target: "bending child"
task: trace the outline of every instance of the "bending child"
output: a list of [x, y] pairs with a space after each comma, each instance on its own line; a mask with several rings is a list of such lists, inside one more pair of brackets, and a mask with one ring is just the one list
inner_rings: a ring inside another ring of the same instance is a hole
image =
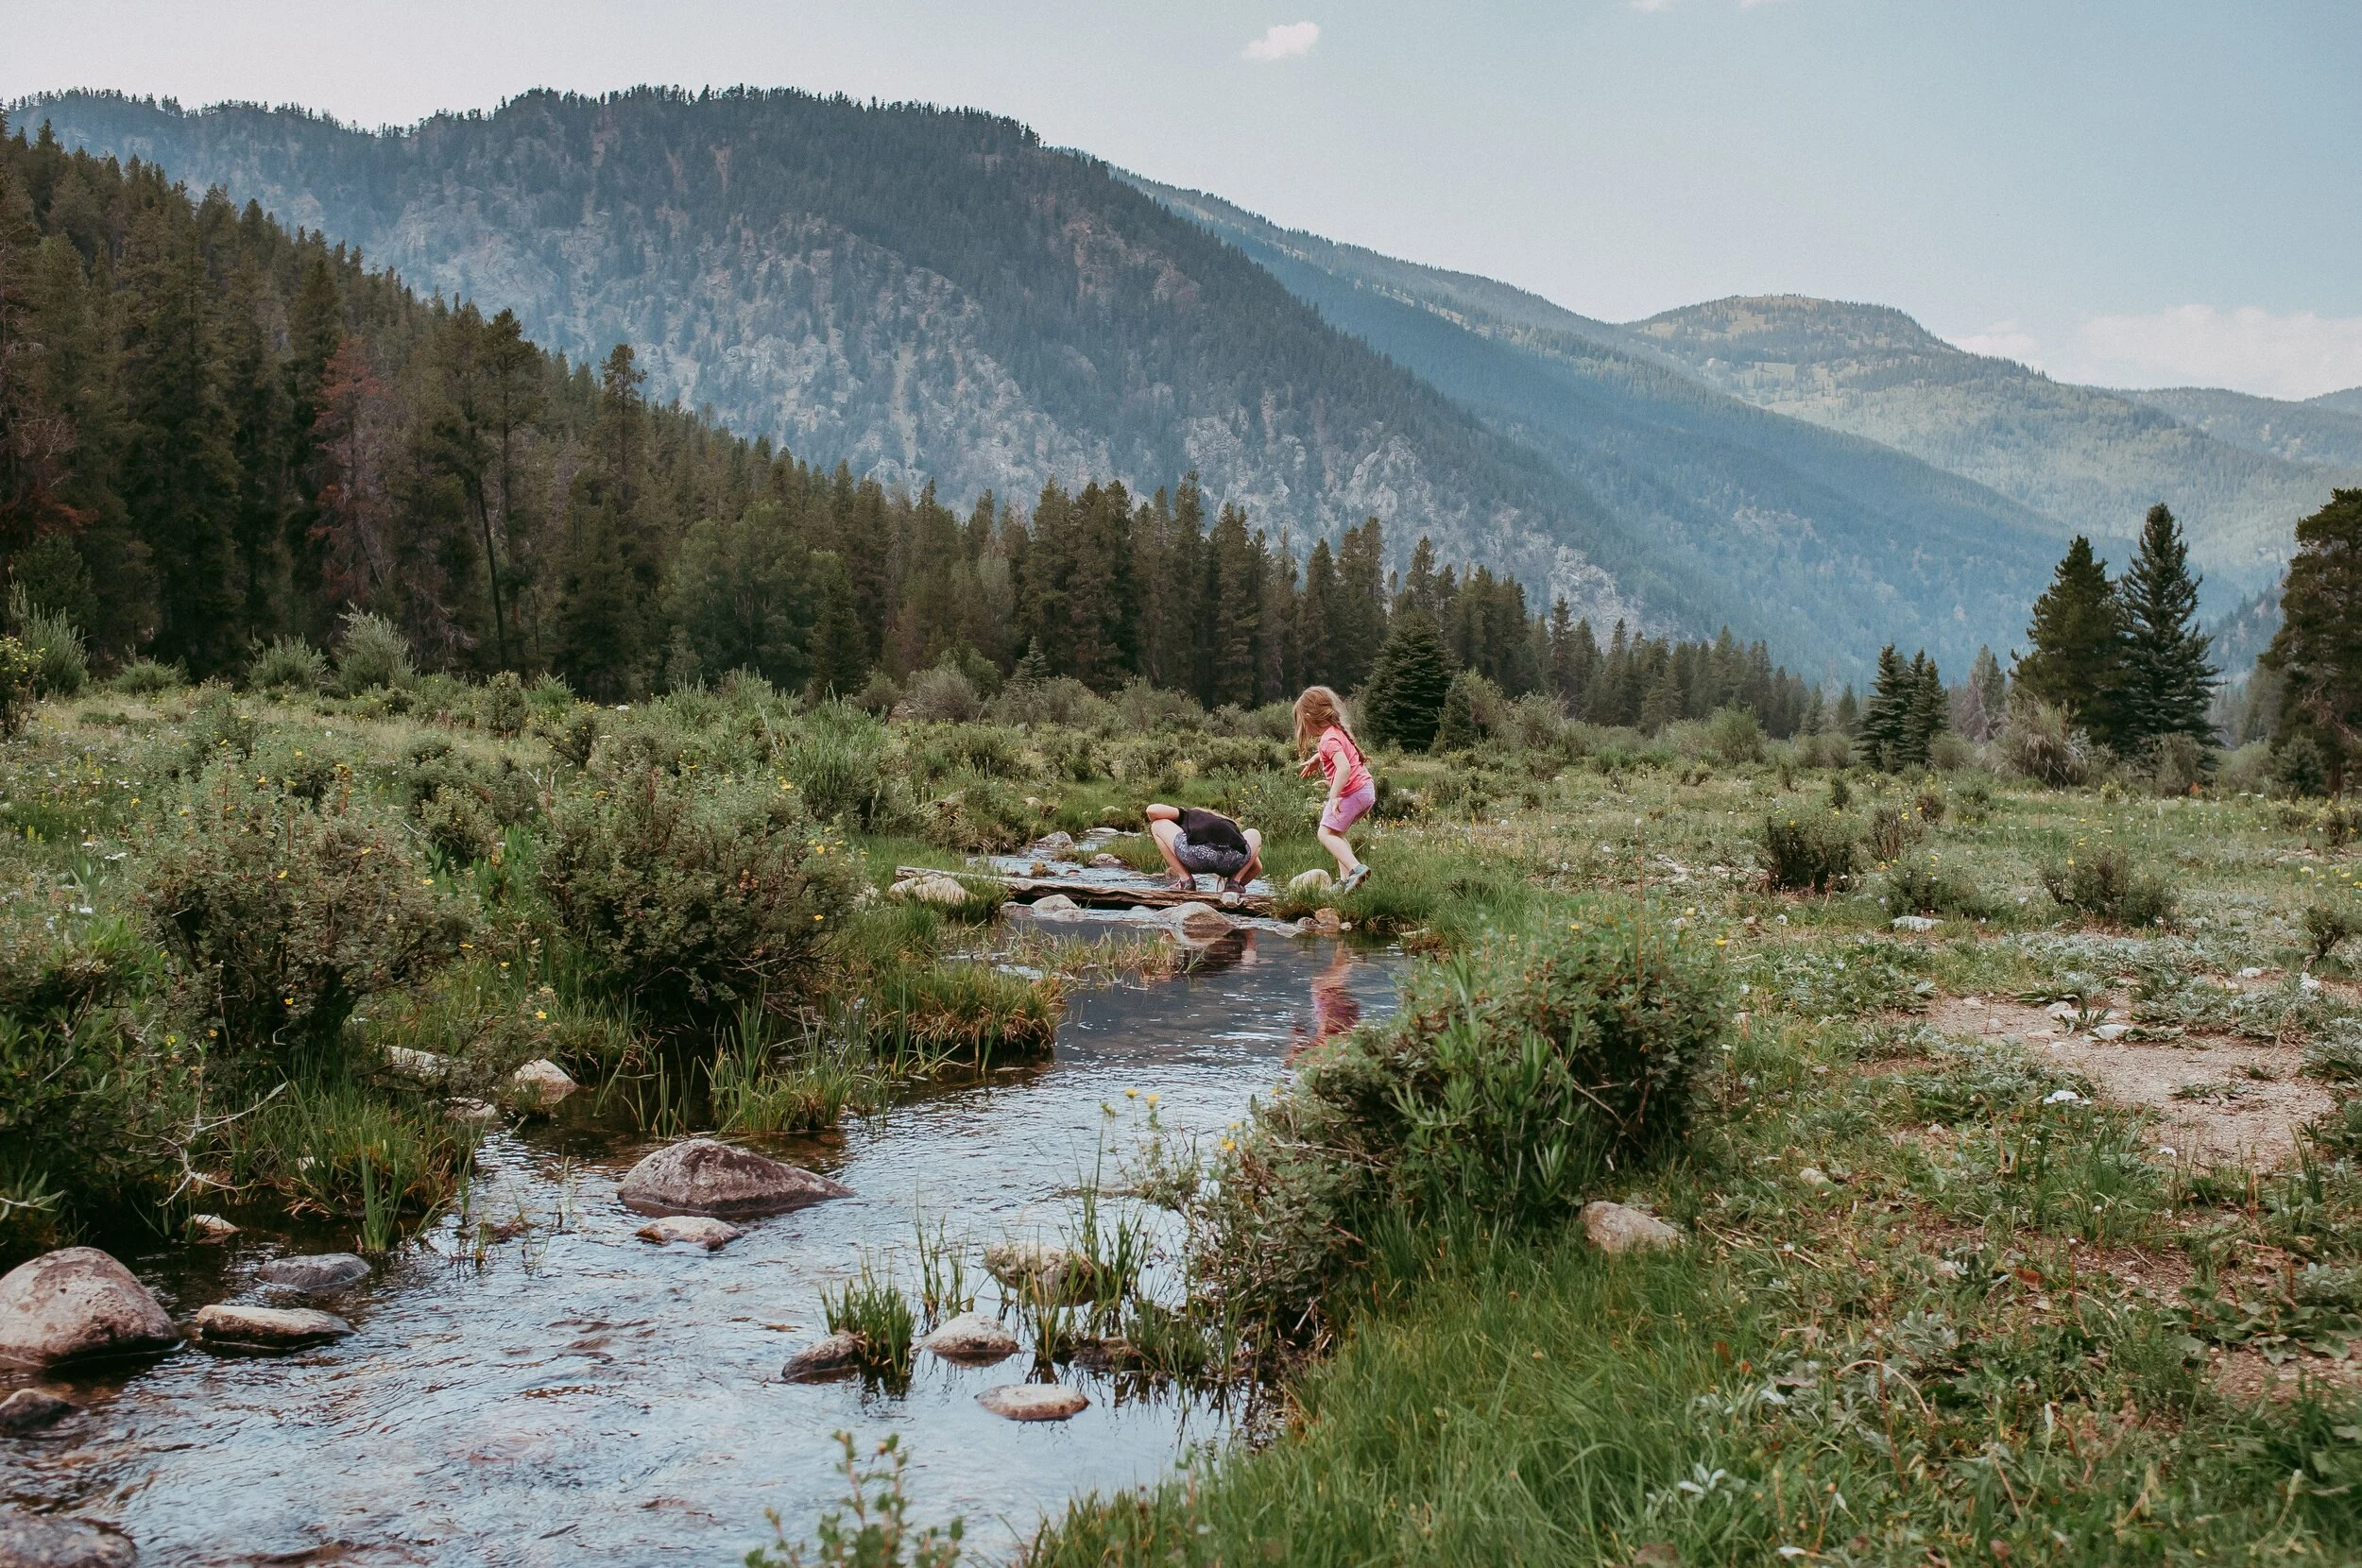
[[1341, 699], [1326, 686], [1312, 686], [1300, 694], [1293, 707], [1295, 742], [1299, 753], [1311, 752], [1298, 771], [1307, 777], [1317, 765], [1326, 775], [1329, 791], [1319, 820], [1317, 838], [1339, 863], [1339, 891], [1349, 893], [1369, 877], [1371, 868], [1358, 858], [1344, 833], [1376, 804], [1375, 782], [1361, 752], [1345, 723]]
[[1260, 833], [1215, 811], [1153, 802], [1145, 810], [1149, 831], [1168, 866], [1168, 885], [1176, 891], [1194, 891], [1196, 874], [1205, 873], [1223, 878], [1222, 900], [1225, 906], [1235, 905], [1260, 870]]

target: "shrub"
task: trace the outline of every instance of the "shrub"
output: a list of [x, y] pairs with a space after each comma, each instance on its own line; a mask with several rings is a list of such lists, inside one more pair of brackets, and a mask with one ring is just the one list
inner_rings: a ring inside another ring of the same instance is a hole
[[504, 671], [495, 674], [483, 688], [477, 706], [478, 719], [483, 727], [494, 735], [505, 739], [515, 736], [524, 729], [531, 716], [531, 704], [519, 676], [512, 672]]
[[847, 705], [825, 705], [814, 710], [783, 752], [785, 773], [802, 797], [803, 808], [817, 821], [844, 821], [851, 830], [872, 833], [900, 815], [902, 800], [900, 779], [889, 764], [889, 738], [881, 724]]
[[2285, 793], [2297, 798], [2327, 794], [2330, 779], [2328, 759], [2319, 743], [2309, 734], [2299, 732], [2278, 746], [2272, 756], [2271, 775]]
[[1908, 809], [1893, 803], [1881, 803], [1873, 808], [1864, 839], [1865, 847], [1875, 861], [1886, 864], [1899, 861], [1925, 833], [1925, 823], [1915, 808]]
[[414, 677], [408, 642], [389, 621], [371, 613], [356, 610], [348, 612], [336, 657], [336, 686], [343, 694], [353, 695], [378, 688], [408, 687]]
[[153, 696], [186, 685], [186, 673], [176, 664], [163, 664], [142, 657], [135, 657], [123, 665], [110, 683], [114, 690], [128, 696]]
[[39, 660], [35, 653], [13, 636], [0, 636], [0, 736], [15, 736], [37, 701], [38, 695]]
[[2362, 931], [2362, 921], [2347, 911], [2324, 904], [2313, 904], [2303, 912], [2302, 921], [2311, 950], [2312, 959], [2317, 963], [2326, 961], [2339, 945]]
[[2149, 750], [2148, 761], [2151, 781], [2160, 794], [2183, 795], [2204, 784], [2213, 759], [2211, 750], [2191, 735], [2177, 733], [2159, 738]]
[[903, 697], [901, 689], [882, 668], [872, 671], [866, 685], [856, 694], [846, 700], [850, 706], [876, 718], [883, 719], [889, 716]]
[[495, 827], [481, 802], [468, 790], [445, 786], [436, 788], [417, 810], [419, 826], [427, 844], [445, 865], [461, 868], [490, 857], [500, 839]]
[[1726, 766], [1761, 762], [1766, 756], [1766, 741], [1762, 726], [1752, 709], [1732, 706], [1718, 709], [1707, 724], [1706, 744], [1709, 754], [1719, 762]]
[[1199, 727], [1205, 718], [1204, 710], [1196, 701], [1185, 693], [1155, 688], [1142, 676], [1125, 685], [1111, 701], [1116, 724], [1121, 732], [1138, 735], [1162, 729]]
[[1765, 873], [1772, 888], [1824, 893], [1847, 880], [1856, 871], [1859, 851], [1856, 827], [1852, 819], [1834, 810], [1827, 812], [1800, 811], [1792, 814], [1773, 813], [1765, 819], [1760, 848]]
[[997, 723], [1040, 726], [1045, 724], [1086, 725], [1108, 717], [1112, 709], [1086, 685], [1072, 677], [1061, 676], [1043, 680], [1009, 683], [987, 706], [987, 716]]
[[255, 750], [260, 731], [259, 724], [226, 687], [208, 685], [182, 729], [191, 768], [201, 770], [219, 758], [248, 758]]
[[1881, 881], [1878, 897], [1889, 916], [1920, 915], [1976, 918], [1988, 914], [1990, 907], [1973, 885], [1912, 857], [1891, 865]]
[[1241, 1308], [1290, 1338], [1317, 1333], [1321, 1301], [1361, 1263], [1365, 1240], [1395, 1218], [1418, 1225], [1470, 1215], [1491, 1229], [1524, 1230], [1562, 1220], [1607, 1170], [1624, 1171], [1677, 1144], [1687, 1128], [1696, 1079], [1722, 1036], [1721, 975], [1672, 937], [1642, 939], [1630, 917], [1619, 914], [1534, 942], [1504, 943], [1419, 971], [1406, 988], [1403, 1010], [1385, 1026], [1344, 1033], [1305, 1058], [1292, 1092], [1258, 1107], [1252, 1128], [1221, 1171], [1207, 1266], [1227, 1307]]
[[913, 674], [895, 711], [898, 717], [919, 722], [967, 723], [983, 716], [983, 703], [970, 677], [957, 665], [947, 660], [933, 669]]
[[1947, 729], [1937, 734], [1929, 742], [1929, 760], [1932, 767], [1943, 772], [1956, 772], [1975, 764], [1978, 753], [1975, 743], [1955, 730]]
[[859, 871], [841, 847], [816, 832], [794, 796], [769, 779], [682, 779], [650, 767], [562, 796], [554, 808], [538, 878], [556, 916], [595, 973], [659, 1025], [696, 1024], [749, 1002], [786, 1007], [831, 922], [848, 906]]
[[2089, 918], [2125, 927], [2145, 927], [2169, 920], [2177, 900], [2173, 889], [2162, 879], [2137, 870], [2122, 847], [2109, 845], [2095, 852], [2041, 866], [2038, 875], [2053, 900]]
[[242, 766], [215, 765], [189, 793], [183, 814], [171, 818], [147, 871], [142, 902], [160, 941], [176, 961], [200, 1012], [217, 1020], [225, 1044], [233, 1050], [278, 1052], [332, 1048], [357, 1001], [373, 992], [400, 985], [452, 959], [474, 927], [470, 911], [426, 885], [406, 836], [389, 815], [357, 801], [332, 799], [316, 808], [249, 779]]
[[2012, 690], [2000, 745], [2005, 761], [2015, 773], [2056, 789], [2080, 783], [2088, 776], [2091, 764], [2091, 743], [2081, 731], [2074, 728], [2065, 711], [2021, 690]]
[[1241, 824], [1258, 829], [1269, 843], [1311, 839], [1318, 817], [1320, 795], [1316, 785], [1298, 776], [1292, 769], [1258, 773], [1241, 777], [1224, 789], [1217, 801], [1219, 809]]
[[22, 583], [10, 588], [8, 604], [8, 621], [10, 631], [33, 656], [37, 687], [43, 696], [69, 697], [78, 694], [89, 681], [88, 656], [81, 633], [64, 614], [49, 610], [31, 602]]
[[248, 666], [248, 684], [256, 690], [278, 690], [291, 688], [305, 691], [318, 691], [328, 684], [329, 668], [326, 656], [300, 639], [282, 637], [258, 652]]

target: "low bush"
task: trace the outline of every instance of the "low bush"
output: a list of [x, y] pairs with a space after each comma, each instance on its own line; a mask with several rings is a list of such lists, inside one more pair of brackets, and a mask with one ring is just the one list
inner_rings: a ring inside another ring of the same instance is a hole
[[39, 699], [39, 678], [40, 661], [38, 656], [13, 636], [0, 635], [0, 736], [14, 737]]
[[1766, 755], [1767, 741], [1759, 721], [1752, 709], [1734, 706], [1719, 709], [1708, 722], [1705, 740], [1707, 753], [1717, 761], [1726, 766], [1761, 762]]
[[816, 829], [794, 796], [768, 779], [682, 778], [650, 767], [635, 774], [598, 775], [556, 800], [537, 877], [559, 924], [597, 977], [659, 1027], [696, 1026], [747, 1003], [792, 1005], [828, 928], [848, 907], [860, 872], [841, 844]]
[[254, 690], [283, 690], [318, 691], [328, 685], [329, 665], [325, 656], [300, 638], [282, 637], [256, 653], [248, 669], [248, 683]]
[[1385, 1025], [1341, 1035], [1305, 1059], [1291, 1091], [1262, 1105], [1219, 1174], [1206, 1269], [1225, 1304], [1293, 1339], [1317, 1330], [1334, 1290], [1361, 1263], [1368, 1239], [1389, 1223], [1427, 1224], [1463, 1215], [1495, 1231], [1521, 1231], [1563, 1220], [1608, 1169], [1624, 1172], [1679, 1144], [1687, 1128], [1697, 1082], [1725, 1029], [1720, 973], [1671, 933], [1643, 937], [1628, 912], [1619, 912], [1533, 941], [1501, 943], [1420, 970], [1406, 987], [1402, 1011]]
[[408, 687], [414, 676], [409, 644], [393, 623], [380, 616], [356, 610], [347, 613], [336, 655], [336, 689], [348, 697], [376, 689]]
[[2001, 740], [2001, 754], [2011, 769], [2022, 775], [2055, 789], [2082, 783], [2089, 775], [2092, 761], [2090, 741], [2062, 709], [2021, 690], [2012, 690]]
[[163, 664], [143, 657], [134, 657], [124, 664], [109, 683], [114, 691], [130, 696], [153, 696], [186, 686], [186, 673], [176, 664]]
[[2307, 907], [2302, 913], [2302, 922], [2310, 947], [2311, 959], [2317, 964], [2327, 961], [2341, 944], [2362, 932], [2362, 921], [2353, 911], [2323, 903], [2317, 903]]
[[1878, 893], [1880, 903], [1889, 916], [1922, 915], [1972, 919], [1988, 915], [1991, 908], [1973, 883], [1913, 856], [1891, 864], [1882, 879]]
[[477, 703], [477, 723], [495, 736], [506, 739], [522, 733], [532, 716], [532, 705], [518, 675], [514, 672], [501, 671], [482, 687]]
[[968, 723], [983, 716], [984, 707], [973, 682], [958, 665], [948, 661], [933, 668], [912, 675], [895, 710], [897, 716], [917, 722], [941, 723]]
[[892, 761], [889, 737], [882, 724], [847, 705], [824, 705], [812, 713], [783, 750], [783, 771], [802, 798], [804, 809], [818, 821], [843, 821], [850, 830], [866, 833], [881, 831], [907, 813], [907, 803]]
[[2172, 887], [2161, 878], [2137, 869], [2122, 847], [2113, 845], [2039, 867], [2041, 883], [2056, 902], [2088, 918], [2132, 929], [2163, 924], [2170, 918], [2178, 901]]
[[64, 615], [32, 603], [22, 584], [11, 585], [8, 604], [8, 625], [10, 633], [32, 656], [34, 677], [40, 693], [45, 697], [71, 697], [78, 694], [89, 682], [88, 655], [80, 630]]
[[[1826, 893], [1853, 877], [1859, 860], [1858, 829], [1852, 818], [1834, 809], [1824, 812], [1803, 809], [1793, 813], [1774, 812], [1766, 818], [1760, 839], [1760, 857], [1768, 881], [1772, 889]], [[1833, 780], [1832, 798], [1843, 780]]]
[[475, 929], [471, 908], [432, 887], [398, 822], [365, 800], [332, 796], [316, 807], [251, 778], [241, 766], [217, 764], [189, 792], [181, 814], [170, 819], [145, 868], [143, 905], [163, 946], [176, 958], [196, 1013], [215, 1023], [228, 1049], [290, 1060], [304, 1053], [334, 1054], [346, 1020], [363, 997], [404, 983], [453, 959]]
[[1864, 846], [1873, 859], [1881, 863], [1896, 862], [1925, 835], [1926, 823], [1917, 807], [1882, 802], [1872, 809], [1863, 841]]

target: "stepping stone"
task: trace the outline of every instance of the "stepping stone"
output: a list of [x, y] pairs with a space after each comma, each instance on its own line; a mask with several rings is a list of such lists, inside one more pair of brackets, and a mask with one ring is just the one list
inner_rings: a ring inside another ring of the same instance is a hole
[[713, 1139], [701, 1137], [682, 1140], [646, 1156], [627, 1173], [617, 1192], [625, 1206], [646, 1216], [691, 1215], [734, 1219], [777, 1214], [828, 1199], [850, 1196], [852, 1190], [807, 1170]]
[[546, 1059], [538, 1059], [521, 1065], [511, 1076], [508, 1088], [509, 1098], [520, 1104], [539, 1109], [546, 1109], [558, 1103], [575, 1092], [578, 1086], [561, 1067]]
[[815, 1342], [794, 1354], [782, 1369], [782, 1376], [789, 1382], [813, 1382], [830, 1379], [856, 1369], [863, 1359], [863, 1345], [858, 1336], [848, 1332], [839, 1332]]
[[39, 1368], [71, 1360], [145, 1354], [173, 1346], [181, 1338], [158, 1302], [124, 1266], [100, 1249], [78, 1247], [54, 1251], [25, 1263], [0, 1280], [0, 1362]]
[[1062, 1385], [1022, 1384], [995, 1388], [978, 1396], [978, 1402], [993, 1413], [1014, 1421], [1028, 1422], [1061, 1421], [1070, 1419], [1088, 1406], [1090, 1402], [1080, 1390]]
[[745, 1235], [745, 1231], [721, 1219], [695, 1216], [668, 1216], [653, 1221], [635, 1233], [640, 1239], [659, 1245], [680, 1242], [697, 1245], [711, 1253]]
[[952, 1360], [980, 1361], [999, 1360], [1019, 1351], [1019, 1341], [994, 1319], [970, 1311], [946, 1321], [917, 1343], [938, 1356]]
[[351, 1324], [337, 1315], [315, 1308], [280, 1308], [215, 1304], [199, 1308], [193, 1324], [194, 1336], [200, 1344], [215, 1348], [275, 1350], [300, 1348], [349, 1336], [353, 1332]]
[[340, 1253], [282, 1257], [264, 1264], [257, 1273], [265, 1283], [309, 1293], [327, 1293], [342, 1289], [368, 1278], [371, 1271], [369, 1264], [354, 1254]]
[[215, 1214], [197, 1214], [191, 1217], [189, 1226], [193, 1240], [203, 1242], [221, 1242], [240, 1233], [241, 1227]]

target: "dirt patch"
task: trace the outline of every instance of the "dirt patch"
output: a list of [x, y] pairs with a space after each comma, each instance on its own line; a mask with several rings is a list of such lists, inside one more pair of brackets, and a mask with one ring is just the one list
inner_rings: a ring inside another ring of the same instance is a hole
[[2040, 1060], [2091, 1080], [2110, 1100], [2152, 1108], [2161, 1117], [2160, 1149], [2175, 1150], [2168, 1158], [2276, 1168], [2291, 1160], [2297, 1148], [2296, 1129], [2333, 1109], [2333, 1098], [2322, 1084], [2301, 1077], [2302, 1052], [2299, 1047], [2215, 1035], [2188, 1035], [2167, 1041], [2101, 1040], [2089, 1033], [2074, 1033], [2069, 1023], [2014, 1000], [1943, 997], [1931, 1006], [1927, 1022], [1945, 1034], [2018, 1040]]
[[2297, 1397], [2306, 1385], [2347, 1390], [2362, 1389], [2362, 1360], [2353, 1352], [2340, 1357], [2305, 1354], [2276, 1363], [2257, 1351], [2236, 1347], [2228, 1350], [2217, 1349], [2210, 1354], [2210, 1374], [2217, 1389], [2227, 1398], [2244, 1402], [2267, 1400], [2284, 1404]]

